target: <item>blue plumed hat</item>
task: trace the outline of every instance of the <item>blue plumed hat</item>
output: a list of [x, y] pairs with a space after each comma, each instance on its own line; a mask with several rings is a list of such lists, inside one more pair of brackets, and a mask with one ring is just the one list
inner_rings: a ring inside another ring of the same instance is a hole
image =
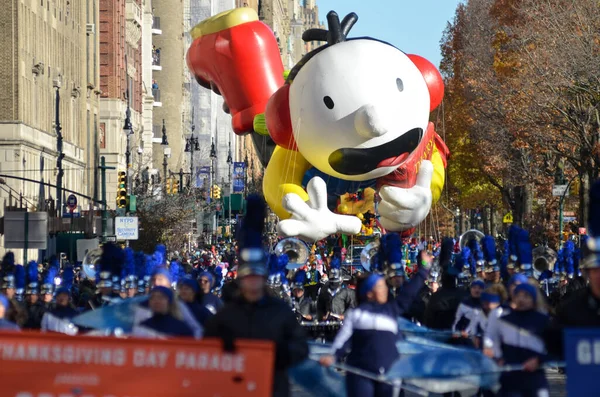
[[516, 263], [518, 259], [518, 254], [517, 245], [518, 235], [521, 229], [516, 225], [512, 225], [508, 232], [508, 249], [509, 259], [507, 264], [507, 268], [514, 268]]
[[332, 282], [342, 282], [341, 267], [342, 262], [341, 259], [341, 247], [335, 247], [334, 250], [333, 255], [329, 264], [330, 268], [329, 280]]
[[478, 272], [483, 271], [483, 267], [485, 263], [484, 255], [478, 240], [472, 237], [467, 243], [467, 247], [471, 250], [470, 266], [472, 274], [475, 274], [472, 272]]
[[56, 286], [56, 280], [59, 274], [60, 269], [60, 265], [58, 259], [54, 256], [50, 258], [49, 265], [46, 271], [44, 276], [41, 290], [41, 294], [53, 294]]
[[125, 260], [124, 265], [121, 272], [121, 284], [122, 290], [128, 289], [137, 288], [136, 263], [136, 254], [131, 248], [127, 247], [124, 251]]
[[581, 262], [580, 267], [584, 269], [595, 268], [600, 267], [600, 179], [591, 186], [589, 194], [588, 230], [589, 238], [585, 241], [585, 245], [582, 244], [585, 250], [584, 257]]
[[15, 288], [15, 258], [13, 252], [9, 251], [4, 256], [0, 265], [0, 278], [1, 276], [0, 284], [0, 288], [4, 289]]
[[303, 289], [306, 281], [307, 276], [305, 270], [299, 270], [295, 273], [292, 285], [293, 290], [294, 289]]
[[452, 265], [454, 245], [454, 239], [447, 237], [442, 240], [440, 249], [439, 260], [439, 265], [442, 270], [449, 269]]
[[175, 260], [170, 263], [169, 267], [170, 279], [173, 287], [176, 288], [177, 284], [178, 284], [179, 280], [185, 276], [185, 272], [180, 262], [176, 260]]
[[518, 261], [520, 264], [521, 271], [527, 276], [531, 276], [533, 272], [533, 249], [531, 244], [529, 240], [529, 233], [523, 229], [519, 229], [517, 236], [517, 242], [516, 240]]
[[564, 262], [565, 266], [564, 269], [566, 273], [569, 278], [573, 278], [575, 271], [575, 262], [574, 258], [575, 252], [575, 247], [573, 241], [566, 241], [563, 248], [564, 252]]
[[486, 272], [499, 271], [500, 269], [498, 265], [496, 255], [497, 255], [496, 250], [496, 243], [494, 237], [487, 235], [482, 238], [481, 243], [482, 250], [484, 258], [487, 264], [486, 268]]
[[99, 261], [100, 269], [96, 277], [97, 287], [102, 288], [117, 288], [114, 284], [115, 276], [118, 281], [120, 278], [121, 270], [125, 261], [125, 254], [123, 250], [116, 245], [110, 242], [107, 242], [102, 247], [102, 253]]
[[144, 293], [146, 288], [147, 283], [150, 278], [150, 274], [148, 271], [147, 264], [149, 260], [150, 256], [146, 255], [145, 253], [140, 251], [135, 253], [135, 258], [134, 256], [135, 264], [135, 274], [137, 281], [137, 287], [139, 293]]
[[267, 258], [263, 247], [262, 236], [264, 229], [264, 219], [266, 215], [266, 205], [263, 199], [257, 195], [250, 195], [247, 199], [246, 214], [240, 225], [238, 239], [240, 258], [240, 264], [238, 268], [238, 277], [243, 277], [251, 275], [257, 275], [267, 277], [268, 273], [267, 264]]
[[399, 234], [395, 233], [388, 233], [380, 238], [380, 249], [378, 255], [378, 268], [373, 270], [385, 273], [388, 277], [401, 276], [405, 276], [404, 266], [402, 262], [403, 257], [402, 252], [402, 242]]
[[39, 292], [39, 279], [38, 263], [35, 261], [30, 261], [26, 267], [26, 275], [27, 279], [26, 284], [26, 288], [25, 292], [27, 295], [36, 294]]
[[74, 269], [72, 265], [68, 265], [63, 268], [61, 282], [56, 291], [56, 296], [62, 293], [66, 293], [70, 296], [71, 295], [74, 279]]
[[25, 291], [26, 283], [26, 271], [24, 266], [20, 265], [16, 265], [15, 268], [15, 293], [18, 300], [22, 300], [23, 295]]

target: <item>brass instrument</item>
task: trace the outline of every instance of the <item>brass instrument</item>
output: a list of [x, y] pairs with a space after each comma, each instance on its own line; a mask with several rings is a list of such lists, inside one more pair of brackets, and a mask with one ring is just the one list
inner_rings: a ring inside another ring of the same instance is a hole
[[536, 278], [540, 274], [546, 270], [553, 270], [558, 257], [557, 253], [553, 250], [545, 246], [538, 246], [532, 251], [533, 257], [533, 266], [534, 272], [537, 272]]
[[462, 235], [460, 236], [459, 243], [460, 248], [462, 249], [467, 245], [468, 241], [474, 239], [480, 242], [481, 240], [485, 235], [481, 231], [474, 229], [472, 229], [467, 231]]
[[372, 242], [365, 246], [361, 252], [360, 259], [362, 267], [368, 272], [370, 271], [373, 266], [376, 259], [376, 254], [378, 253], [380, 245], [379, 240]]
[[288, 255], [289, 261], [286, 267], [289, 270], [297, 269], [304, 266], [309, 258], [310, 252], [308, 245], [300, 239], [291, 237], [291, 238], [282, 239], [274, 248], [274, 252], [277, 256]]
[[82, 272], [88, 280], [96, 281], [96, 275], [98, 271], [98, 263], [101, 257], [102, 253], [102, 248], [98, 247], [87, 252], [82, 262]]

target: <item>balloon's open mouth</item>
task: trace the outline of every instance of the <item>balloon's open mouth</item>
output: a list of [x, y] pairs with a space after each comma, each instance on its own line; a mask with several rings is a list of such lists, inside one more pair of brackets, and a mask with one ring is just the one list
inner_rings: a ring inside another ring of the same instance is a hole
[[351, 148], [338, 149], [330, 155], [328, 160], [330, 165], [336, 172], [346, 175], [359, 175], [367, 173], [377, 168], [381, 167], [398, 166], [418, 147], [423, 135], [423, 130], [420, 128], [414, 128], [397, 138], [391, 141], [376, 147], [359, 149]]

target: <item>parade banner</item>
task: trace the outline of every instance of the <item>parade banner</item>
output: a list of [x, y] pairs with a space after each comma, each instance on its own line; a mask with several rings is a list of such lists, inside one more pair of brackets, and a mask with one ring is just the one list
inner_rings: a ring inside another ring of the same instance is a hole
[[208, 166], [197, 166], [195, 168], [194, 183], [194, 187], [199, 188], [205, 188], [205, 184], [207, 184], [208, 179], [210, 176], [210, 167]]
[[0, 382], [3, 397], [158, 397], [219, 396], [223, 397], [250, 396], [264, 397], [271, 396], [273, 375], [274, 349], [272, 343], [264, 341], [237, 341], [235, 353], [222, 352], [221, 341], [212, 339], [197, 341], [189, 339], [167, 340], [124, 339], [105, 337], [68, 336], [55, 334], [43, 334], [31, 332], [15, 333], [0, 333]]
[[245, 189], [246, 166], [246, 162], [234, 162], [233, 171], [233, 193], [243, 193]]
[[597, 380], [600, 379], [600, 329], [586, 328], [588, 329], [567, 329], [564, 333], [565, 343], [564, 343], [566, 366], [568, 370], [567, 383], [567, 396], [590, 397], [598, 395]]

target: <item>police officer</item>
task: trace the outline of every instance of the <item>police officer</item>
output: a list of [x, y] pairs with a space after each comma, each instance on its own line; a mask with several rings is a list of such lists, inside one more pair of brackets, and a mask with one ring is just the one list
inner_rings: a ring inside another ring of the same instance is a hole
[[247, 214], [240, 228], [240, 264], [238, 271], [239, 295], [206, 323], [205, 336], [223, 338], [228, 351], [233, 348], [233, 340], [238, 338], [264, 340], [269, 340], [275, 342], [275, 363], [273, 381], [273, 397], [286, 397], [290, 395], [287, 369], [308, 357], [308, 347], [303, 329], [297, 322], [294, 314], [288, 305], [279, 299], [271, 297], [266, 293], [266, 283], [268, 275], [267, 260], [262, 242], [262, 235], [266, 210], [264, 200], [258, 196], [254, 195], [247, 198]]

